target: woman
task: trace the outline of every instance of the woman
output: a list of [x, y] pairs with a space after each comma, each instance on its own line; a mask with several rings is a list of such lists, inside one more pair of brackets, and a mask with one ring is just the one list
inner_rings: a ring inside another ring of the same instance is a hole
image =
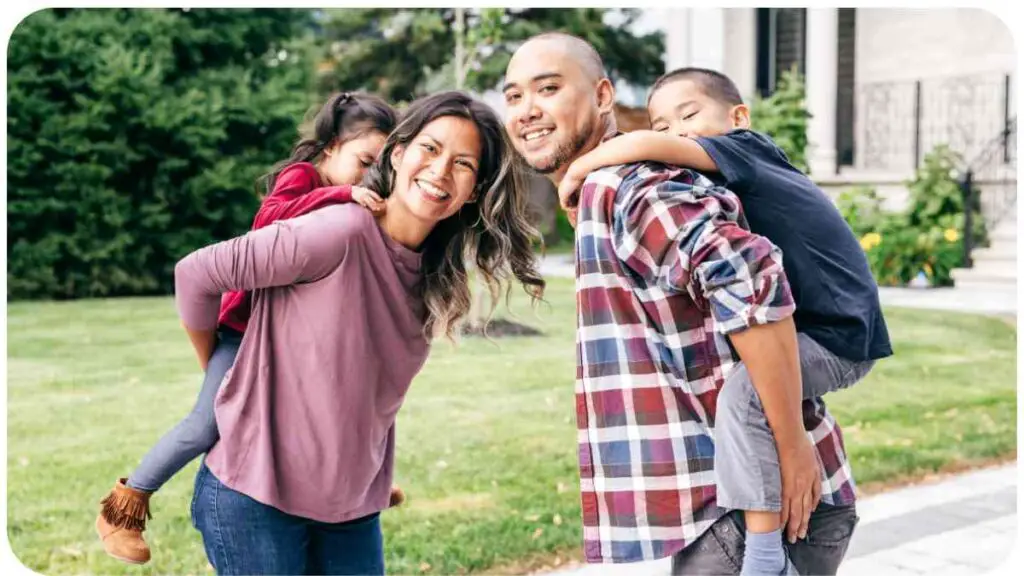
[[387, 200], [381, 217], [353, 204], [328, 207], [195, 252], [176, 265], [176, 298], [181, 318], [197, 350], [211, 350], [221, 293], [232, 290], [254, 290], [251, 319], [238, 356], [215, 403], [221, 437], [197, 473], [192, 509], [193, 522], [202, 535], [209, 560], [219, 574], [383, 574], [384, 566], [379, 511], [387, 507], [392, 476], [395, 417], [413, 377], [424, 364], [432, 335], [451, 336], [471, 305], [465, 260], [471, 258], [494, 295], [509, 271], [537, 298], [543, 289], [530, 244], [535, 231], [526, 220], [526, 190], [501, 122], [490, 108], [458, 92], [444, 92], [414, 102], [386, 143], [365, 184]]

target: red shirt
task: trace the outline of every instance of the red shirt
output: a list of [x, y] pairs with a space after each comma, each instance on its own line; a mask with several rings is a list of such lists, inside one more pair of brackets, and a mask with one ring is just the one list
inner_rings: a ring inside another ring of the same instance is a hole
[[[287, 166], [277, 177], [273, 190], [263, 201], [254, 219], [252, 230], [262, 228], [276, 221], [293, 218], [313, 211], [328, 205], [353, 202], [352, 189], [351, 185], [337, 186], [322, 186], [322, 181], [314, 165], [310, 163], [302, 162]], [[218, 324], [242, 332], [246, 330], [251, 310], [251, 292], [236, 291], [223, 294], [218, 320]]]

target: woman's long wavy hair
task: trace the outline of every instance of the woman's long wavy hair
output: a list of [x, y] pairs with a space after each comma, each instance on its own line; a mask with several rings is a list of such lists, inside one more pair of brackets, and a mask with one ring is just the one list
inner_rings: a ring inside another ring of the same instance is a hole
[[405, 110], [399, 123], [387, 139], [377, 161], [367, 172], [363, 184], [383, 197], [391, 196], [395, 182], [395, 169], [391, 163], [392, 152], [397, 146], [406, 147], [426, 125], [441, 117], [465, 118], [475, 123], [481, 138], [481, 155], [476, 186], [476, 201], [463, 205], [459, 212], [436, 225], [422, 246], [422, 294], [426, 308], [425, 331], [428, 336], [445, 336], [452, 340], [461, 320], [469, 313], [471, 306], [470, 280], [465, 263], [473, 262], [491, 297], [487, 318], [493, 313], [503, 288], [507, 297], [510, 293], [512, 276], [520, 282], [533, 299], [541, 298], [545, 284], [538, 272], [532, 244], [540, 236], [528, 218], [528, 188], [522, 162], [514, 150], [496, 113], [488, 106], [461, 92], [449, 91], [438, 93], [416, 100]]

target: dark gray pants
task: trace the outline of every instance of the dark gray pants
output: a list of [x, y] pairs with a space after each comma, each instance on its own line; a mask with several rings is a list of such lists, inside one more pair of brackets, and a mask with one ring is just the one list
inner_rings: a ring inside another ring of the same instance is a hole
[[[785, 543], [789, 558], [800, 575], [835, 575], [846, 552], [858, 520], [854, 506], [835, 506], [820, 504], [811, 516], [808, 527], [807, 537], [793, 544]], [[745, 545], [745, 527], [742, 510], [733, 510], [721, 518], [699, 538], [672, 558], [672, 575], [728, 575], [740, 573]]]
[[133, 488], [154, 493], [175, 474], [195, 458], [209, 450], [219, 438], [214, 411], [214, 402], [225, 375], [234, 363], [240, 346], [242, 335], [234, 330], [225, 329], [218, 332], [218, 343], [208, 363], [207, 369], [199, 395], [191, 412], [160, 439], [157, 443], [143, 458], [139, 465], [128, 478], [127, 485]]
[[[781, 479], [778, 452], [758, 395], [744, 366], [740, 365], [723, 386], [717, 401], [714, 435], [715, 451], [715, 471], [717, 479], [717, 504], [722, 508], [754, 511], [781, 512]], [[838, 357], [801, 332], [798, 336], [799, 353], [804, 399], [815, 398], [852, 385], [867, 375], [873, 365], [874, 361], [858, 362]]]

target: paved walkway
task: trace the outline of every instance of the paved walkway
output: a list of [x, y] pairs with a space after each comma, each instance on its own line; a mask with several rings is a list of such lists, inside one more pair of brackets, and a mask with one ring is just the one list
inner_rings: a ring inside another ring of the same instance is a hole
[[[1009, 558], [1011, 551], [1019, 549], [1014, 555], [1019, 563], [1020, 556], [1016, 517], [1017, 470], [1014, 464], [965, 473], [936, 482], [904, 488], [861, 499], [857, 512], [861, 519], [838, 576], [972, 576], [980, 574], [1020, 574], [1019, 567]], [[662, 576], [670, 574], [670, 560], [615, 566], [589, 565], [555, 573], [569, 576]]]
[[[1017, 295], [1015, 290], [975, 290], [959, 288], [916, 289], [910, 288], [881, 287], [879, 291], [883, 305], [892, 306], [970, 312], [1000, 315], [1015, 315], [1017, 310]], [[574, 277], [575, 271], [572, 254], [555, 254], [544, 257], [540, 269], [541, 274], [548, 277]]]

